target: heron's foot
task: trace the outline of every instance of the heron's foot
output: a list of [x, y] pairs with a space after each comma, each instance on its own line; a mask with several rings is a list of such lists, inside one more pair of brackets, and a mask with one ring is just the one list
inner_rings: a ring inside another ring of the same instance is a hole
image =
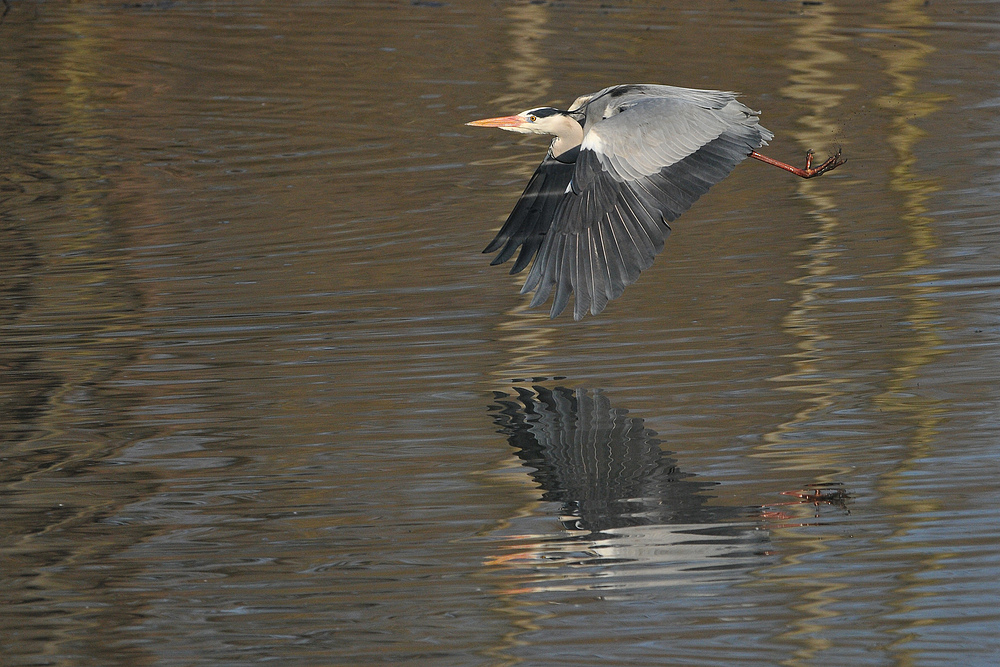
[[816, 168], [812, 167], [813, 155], [815, 154], [811, 150], [807, 152], [805, 169], [797, 167], [791, 165], [760, 154], [755, 151], [751, 151], [749, 157], [756, 159], [794, 174], [803, 178], [812, 178], [832, 170], [846, 162], [842, 155], [841, 149], [838, 147], [837, 153], [829, 158]]
[[836, 154], [830, 157], [816, 168], [812, 168], [812, 163], [814, 151], [810, 150], [807, 152], [805, 168], [802, 170], [797, 170], [793, 172], [804, 178], [812, 178], [832, 170], [846, 162], [846, 159], [842, 157], [842, 149], [838, 147]]

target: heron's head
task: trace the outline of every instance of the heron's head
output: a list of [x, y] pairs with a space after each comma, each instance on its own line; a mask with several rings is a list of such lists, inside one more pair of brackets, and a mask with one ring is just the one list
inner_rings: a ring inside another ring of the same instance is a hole
[[549, 134], [559, 137], [580, 131], [580, 125], [568, 112], [549, 107], [542, 107], [524, 111], [516, 115], [476, 120], [465, 124], [473, 126], [494, 127], [509, 131], [528, 134]]

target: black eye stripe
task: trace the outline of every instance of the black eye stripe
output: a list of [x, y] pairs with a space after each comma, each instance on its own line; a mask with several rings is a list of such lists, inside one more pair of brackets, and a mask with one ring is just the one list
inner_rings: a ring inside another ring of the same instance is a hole
[[533, 109], [526, 112], [528, 115], [537, 117], [538, 118], [543, 118], [552, 116], [562, 113], [557, 109], [546, 107], [542, 107], [544, 108]]

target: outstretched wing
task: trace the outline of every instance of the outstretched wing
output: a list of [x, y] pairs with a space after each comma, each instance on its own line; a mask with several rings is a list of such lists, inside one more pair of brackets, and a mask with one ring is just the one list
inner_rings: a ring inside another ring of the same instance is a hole
[[567, 190], [574, 173], [575, 165], [573, 161], [579, 150], [573, 149], [572, 153], [561, 157], [564, 161], [547, 156], [536, 170], [507, 220], [491, 243], [483, 250], [484, 254], [501, 250], [490, 264], [495, 265], [508, 261], [520, 245], [521, 250], [510, 272], [515, 275], [526, 267], [542, 244], [553, 220], [558, 206], [567, 195]]
[[669, 223], [689, 208], [710, 187], [727, 176], [735, 166], [774, 135], [758, 124], [758, 116], [729, 93], [692, 90], [686, 98], [651, 94], [646, 86], [641, 92], [603, 91], [590, 100], [586, 108], [585, 136], [569, 184], [540, 243], [522, 292], [535, 291], [531, 306], [540, 305], [555, 291], [550, 314], [554, 317], [566, 307], [571, 293], [577, 294], [573, 317], [580, 320], [588, 309], [593, 315], [602, 311], [609, 300], [616, 298], [652, 263], [670, 230]]

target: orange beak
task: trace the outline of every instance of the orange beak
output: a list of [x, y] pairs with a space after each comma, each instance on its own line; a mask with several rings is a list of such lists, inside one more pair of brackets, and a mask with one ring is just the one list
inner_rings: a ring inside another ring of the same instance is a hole
[[518, 127], [525, 123], [525, 118], [520, 116], [509, 116], [492, 118], [477, 120], [466, 123], [465, 125], [485, 127], [496, 127], [500, 128], [507, 127]]

